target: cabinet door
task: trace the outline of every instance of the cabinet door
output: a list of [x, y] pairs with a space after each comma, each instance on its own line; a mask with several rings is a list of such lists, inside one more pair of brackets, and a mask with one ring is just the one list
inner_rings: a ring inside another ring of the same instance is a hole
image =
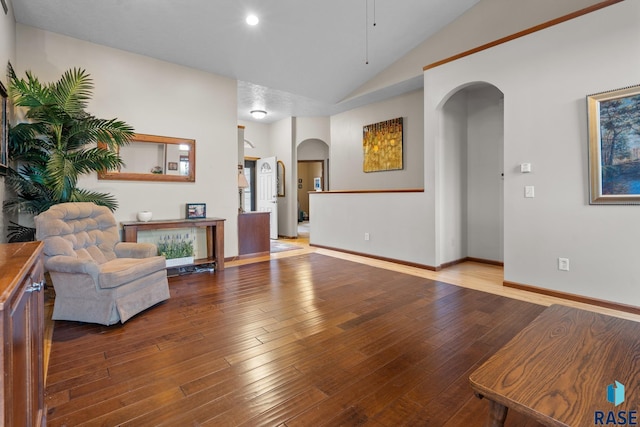
[[36, 262], [19, 287], [11, 303], [10, 314], [8, 321], [12, 341], [6, 362], [10, 365], [6, 371], [9, 375], [9, 395], [10, 405], [5, 409], [11, 413], [7, 415], [11, 426], [40, 426], [43, 421], [44, 413], [43, 391], [44, 387], [43, 368], [43, 292], [36, 290], [32, 290], [32, 284], [42, 282], [42, 270], [40, 262]]

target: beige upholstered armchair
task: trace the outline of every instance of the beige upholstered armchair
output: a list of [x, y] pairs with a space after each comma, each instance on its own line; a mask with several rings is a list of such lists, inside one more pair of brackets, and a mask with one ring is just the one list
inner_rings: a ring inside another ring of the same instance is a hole
[[90, 203], [64, 203], [53, 206], [48, 210], [35, 217], [36, 238], [44, 242], [44, 267], [50, 274], [56, 295], [54, 304], [53, 319], [78, 321], [109, 325], [126, 321], [136, 314], [170, 297], [164, 257], [157, 255], [155, 245], [147, 243], [132, 243], [120, 242], [119, 232], [114, 216], [108, 208]]

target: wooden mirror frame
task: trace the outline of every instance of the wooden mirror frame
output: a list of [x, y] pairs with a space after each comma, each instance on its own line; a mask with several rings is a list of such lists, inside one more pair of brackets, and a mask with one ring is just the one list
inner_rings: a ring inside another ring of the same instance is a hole
[[285, 166], [283, 162], [279, 160], [277, 162], [277, 196], [280, 197], [285, 197]]
[[[195, 140], [191, 139], [168, 137], [143, 134], [135, 134], [130, 142], [138, 142], [175, 145], [186, 144], [190, 146], [188, 158], [189, 160], [189, 174], [185, 176], [183, 175], [174, 175], [147, 173], [135, 173], [112, 171], [104, 171], [98, 172], [98, 179], [103, 180], [118, 180], [174, 182], [195, 182]], [[107, 145], [99, 141], [98, 146], [106, 150]]]

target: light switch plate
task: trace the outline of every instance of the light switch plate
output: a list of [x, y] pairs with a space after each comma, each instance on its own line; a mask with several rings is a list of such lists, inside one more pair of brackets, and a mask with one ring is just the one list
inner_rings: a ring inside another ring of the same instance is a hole
[[535, 197], [534, 186], [525, 186], [525, 198], [533, 198]]

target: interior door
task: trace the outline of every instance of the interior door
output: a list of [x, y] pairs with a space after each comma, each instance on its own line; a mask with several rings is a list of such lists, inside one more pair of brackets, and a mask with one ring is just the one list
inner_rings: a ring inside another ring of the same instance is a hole
[[277, 195], [277, 161], [276, 157], [270, 157], [256, 160], [257, 190], [256, 199], [257, 211], [270, 212], [270, 239], [278, 239], [278, 218]]

